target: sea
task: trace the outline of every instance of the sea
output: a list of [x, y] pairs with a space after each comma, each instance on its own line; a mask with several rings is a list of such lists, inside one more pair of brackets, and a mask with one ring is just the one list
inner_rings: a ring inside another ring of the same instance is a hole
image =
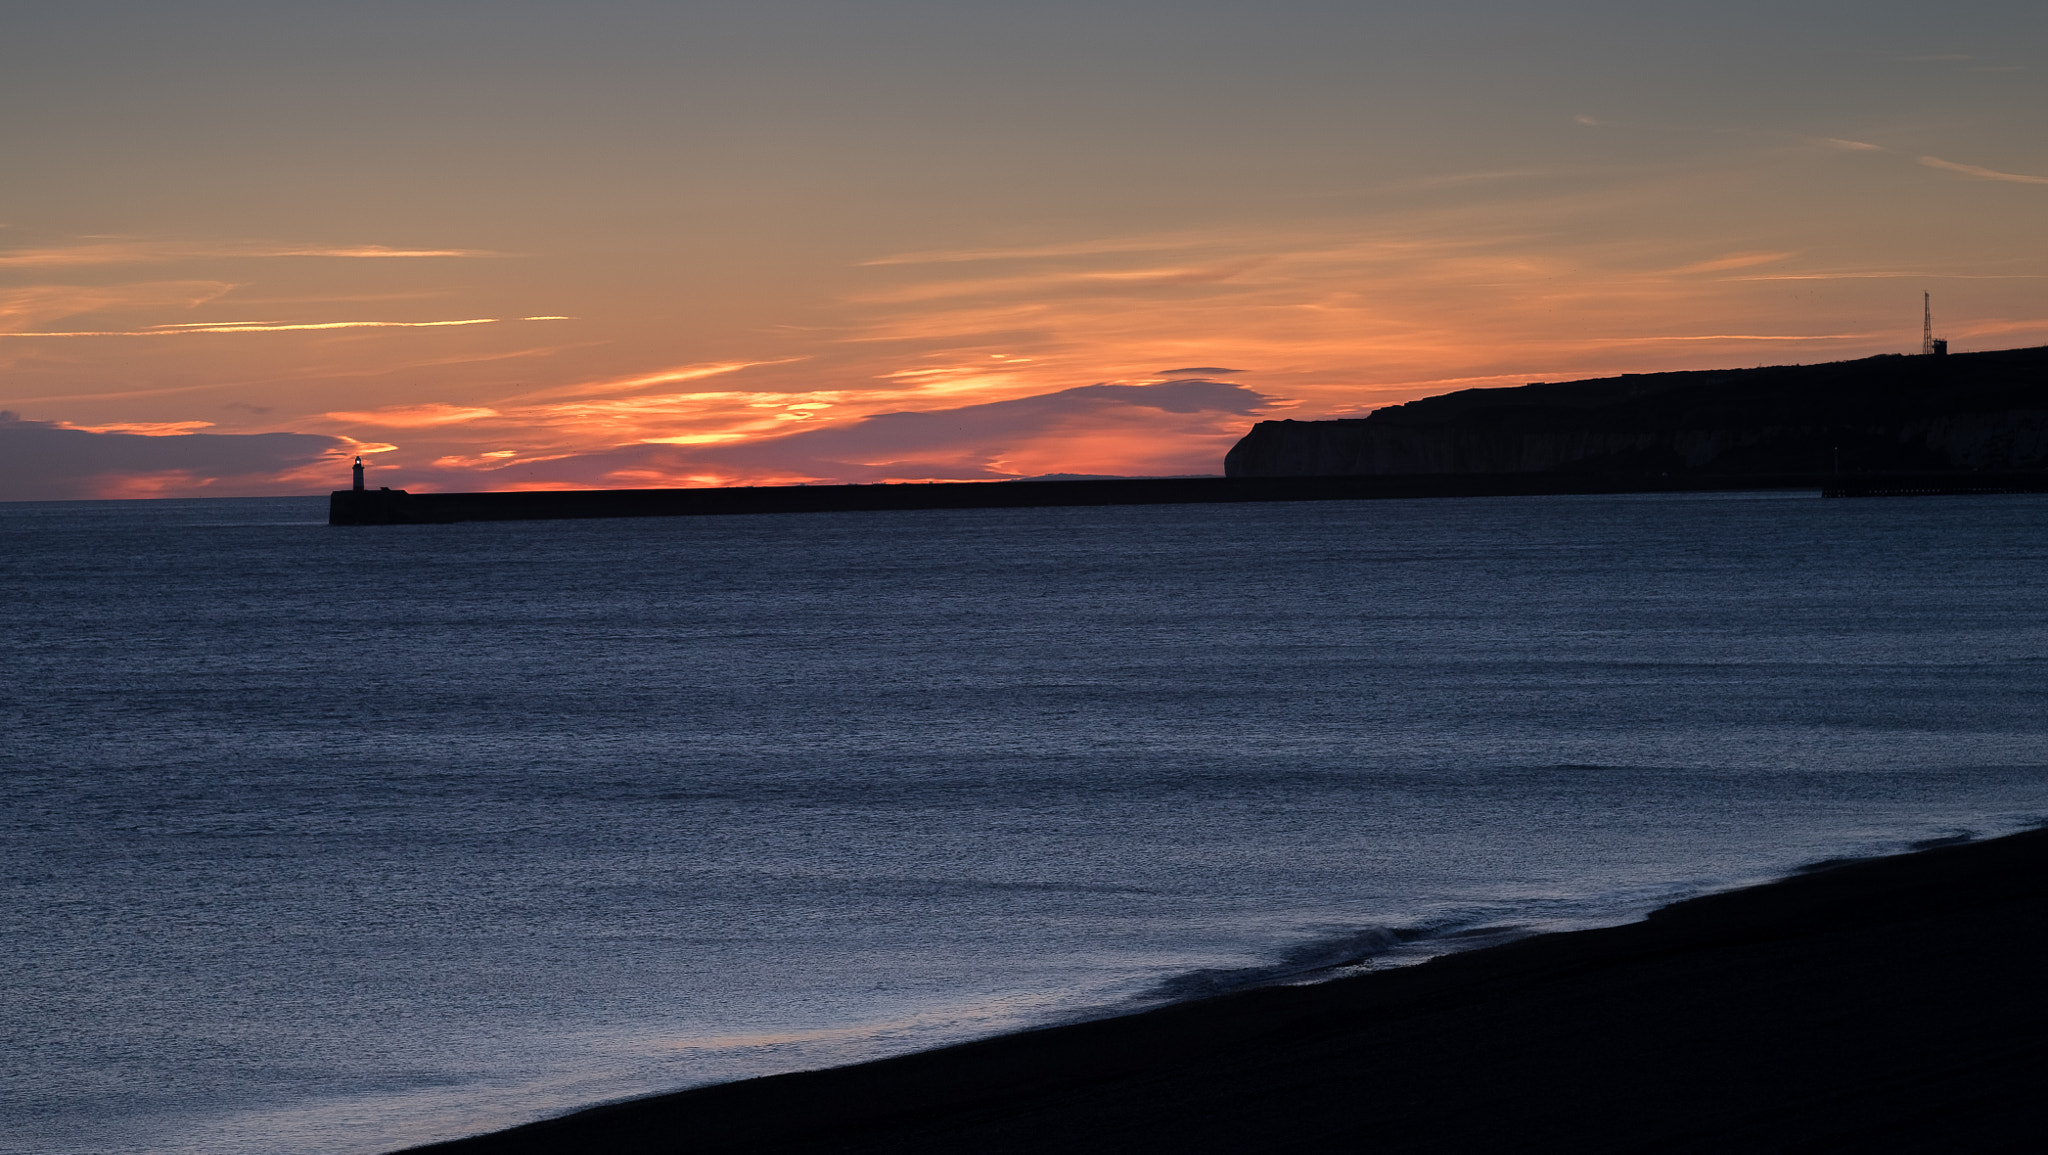
[[330, 528], [323, 498], [0, 504], [0, 1151], [368, 1155], [674, 1088], [837, 1064], [1270, 983], [1322, 981], [1538, 932], [1627, 922], [1662, 904], [1836, 860], [2015, 831], [2048, 822], [2048, 496], [1840, 499], [1779, 492], [897, 512]]

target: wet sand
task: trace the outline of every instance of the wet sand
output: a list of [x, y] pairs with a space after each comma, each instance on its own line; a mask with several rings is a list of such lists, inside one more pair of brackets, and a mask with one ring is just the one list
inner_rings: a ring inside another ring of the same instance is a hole
[[1680, 903], [1624, 927], [1545, 936], [1321, 985], [1251, 991], [1112, 1020], [1041, 1030], [844, 1068], [771, 1077], [642, 1099], [415, 1151], [470, 1155], [546, 1152], [935, 1152], [2036, 1151], [2048, 1149], [2048, 830], [1822, 869], [1769, 885]]

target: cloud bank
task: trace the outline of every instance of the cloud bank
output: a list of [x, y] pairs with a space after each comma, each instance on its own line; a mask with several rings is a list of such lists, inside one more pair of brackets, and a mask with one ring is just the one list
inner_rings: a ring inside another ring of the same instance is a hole
[[401, 482], [424, 489], [586, 487], [641, 487], [751, 483], [994, 480], [1051, 473], [1076, 460], [1091, 461], [1101, 473], [1156, 475], [1219, 472], [1223, 454], [1271, 399], [1238, 384], [1196, 379], [1178, 379], [1146, 385], [1097, 384], [1021, 398], [942, 409], [887, 412], [772, 437], [713, 444], [639, 443], [596, 452], [532, 458], [507, 455], [501, 462], [447, 458], [431, 469], [405, 469]]
[[237, 496], [319, 492], [336, 487], [326, 480], [339, 472], [352, 443], [341, 438], [299, 433], [232, 434], [99, 432], [23, 419], [0, 410], [0, 500], [48, 500], [177, 496]]

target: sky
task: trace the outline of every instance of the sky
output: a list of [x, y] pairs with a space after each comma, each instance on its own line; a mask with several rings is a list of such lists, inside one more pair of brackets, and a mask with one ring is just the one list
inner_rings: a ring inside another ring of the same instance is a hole
[[0, 500], [320, 493], [347, 485], [349, 459], [361, 453], [373, 484], [422, 491], [1219, 474], [1224, 452], [1258, 419], [1341, 417], [1452, 389], [1662, 370], [1826, 361], [1918, 350], [1923, 291], [1953, 352], [2048, 344], [2048, 8], [2026, 2], [1449, 0], [684, 2], [0, 3]]

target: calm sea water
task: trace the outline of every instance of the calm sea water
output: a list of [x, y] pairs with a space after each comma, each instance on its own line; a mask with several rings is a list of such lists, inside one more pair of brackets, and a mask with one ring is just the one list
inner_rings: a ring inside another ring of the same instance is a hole
[[1789, 493], [904, 513], [329, 529], [321, 500], [0, 504], [0, 782], [0, 1011], [0, 1150], [373, 1153], [674, 1086], [845, 1061], [1332, 967], [1388, 965], [1508, 933], [1624, 920], [1671, 898], [1770, 876], [1814, 860], [2041, 823], [2048, 803], [2048, 498], [1992, 497], [1832, 501]]

